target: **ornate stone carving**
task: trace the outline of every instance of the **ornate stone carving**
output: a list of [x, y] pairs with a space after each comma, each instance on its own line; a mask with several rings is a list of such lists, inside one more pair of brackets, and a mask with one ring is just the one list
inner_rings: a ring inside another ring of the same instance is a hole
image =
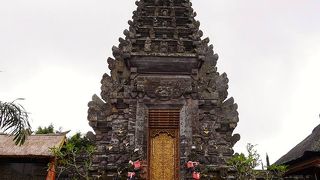
[[181, 37], [177, 43], [177, 52], [182, 53], [185, 51], [184, 42], [183, 44], [183, 40]]
[[145, 42], [144, 49], [145, 52], [151, 52], [152, 51], [151, 47], [152, 43], [151, 45], [152, 42], [150, 38], [148, 36]]
[[153, 25], [154, 27], [158, 27], [158, 23], [159, 23], [157, 18], [155, 16], [153, 19]]
[[235, 144], [237, 144], [235, 143], [239, 141], [241, 137], [240, 134], [234, 134], [232, 137], [231, 142], [233, 147]]
[[107, 117], [112, 113], [111, 110], [111, 105], [112, 104], [103, 102], [97, 95], [93, 95], [92, 99], [93, 100], [88, 103], [89, 110], [88, 111], [88, 120], [91, 127], [96, 128], [98, 121], [106, 121]]
[[101, 93], [102, 99], [105, 99], [103, 100], [110, 103], [111, 102], [110, 99], [113, 98], [114, 98], [113, 93], [113, 89], [115, 86], [115, 84], [114, 84], [112, 79], [111, 78], [108, 74], [104, 74], [102, 79], [101, 82], [102, 86], [101, 87]]
[[149, 32], [149, 35], [151, 39], [155, 39], [156, 35], [155, 37], [155, 33], [154, 28], [151, 28]]
[[149, 97], [154, 98], [156, 98], [164, 100], [171, 99], [175, 99], [180, 97], [184, 95], [186, 96], [192, 92], [191, 81], [191, 79], [167, 79], [159, 77], [155, 78], [140, 77], [140, 78], [135, 79], [135, 83], [136, 87], [135, 87], [134, 91], [145, 94]]
[[[170, 3], [172, 3], [171, 6], [172, 4], [171, 8], [172, 7], [170, 12], [170, 16], [173, 17], [177, 16], [176, 15], [175, 10], [172, 6], [173, 6], [173, 2]], [[172, 1], [174, 0], [169, 0]]]
[[161, 10], [162, 16], [168, 16], [169, 14], [169, 13], [168, 9], [163, 9]]
[[166, 86], [158, 86], [155, 90], [155, 94], [157, 97], [164, 98], [170, 98], [168, 97], [172, 96], [173, 91], [172, 87]]
[[104, 74], [104, 75], [101, 81], [102, 86], [101, 87], [101, 96], [104, 101], [108, 102], [112, 102], [111, 100], [113, 99], [124, 98], [128, 96], [126, 91], [128, 88], [127, 84], [126, 86], [127, 80], [125, 79], [123, 79], [115, 77], [116, 76], [110, 77], [108, 74]]
[[107, 60], [108, 64], [108, 67], [111, 71], [115, 69], [116, 65], [115, 64], [115, 60], [113, 58], [109, 57]]
[[163, 53], [167, 53], [168, 51], [168, 43], [165, 41], [161, 41], [160, 44], [160, 52]]

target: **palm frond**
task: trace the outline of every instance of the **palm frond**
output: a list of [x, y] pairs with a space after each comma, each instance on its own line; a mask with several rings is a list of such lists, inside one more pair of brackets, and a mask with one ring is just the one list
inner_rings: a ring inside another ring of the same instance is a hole
[[15, 103], [15, 101], [11, 102], [1, 102], [0, 100], [0, 130], [4, 130], [2, 131], [7, 132], [11, 135], [14, 136], [14, 140], [17, 145], [22, 145], [25, 141], [27, 137], [27, 136], [31, 134], [31, 126], [28, 119], [29, 118], [28, 114], [22, 105]]

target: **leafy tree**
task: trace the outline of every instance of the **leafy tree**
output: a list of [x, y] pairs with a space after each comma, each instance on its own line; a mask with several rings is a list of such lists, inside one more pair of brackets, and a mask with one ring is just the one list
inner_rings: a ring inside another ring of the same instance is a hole
[[88, 180], [90, 179], [89, 175], [89, 171], [92, 166], [92, 156], [95, 151], [95, 147], [93, 143], [88, 138], [78, 133], [69, 138], [68, 138], [66, 142], [61, 149], [55, 148], [52, 149], [53, 154], [56, 156], [56, 160], [57, 180], [63, 174], [67, 174], [69, 178], [71, 177], [75, 179], [84, 179]]
[[53, 124], [48, 125], [50, 126], [44, 127], [39, 126], [37, 130], [36, 129], [35, 134], [50, 134], [55, 133], [55, 130]]
[[255, 146], [249, 143], [248, 145], [247, 143], [247, 148], [248, 156], [242, 153], [240, 154], [236, 153], [229, 161], [228, 164], [234, 168], [236, 169], [237, 173], [236, 172], [237, 179], [242, 180], [247, 180], [254, 179], [256, 175], [256, 171], [253, 169], [260, 165], [261, 162], [260, 157], [260, 156], [254, 148]]
[[[283, 165], [274, 165], [276, 164], [270, 165], [268, 154], [266, 158], [267, 164], [267, 170], [259, 171], [255, 170], [255, 168], [259, 166], [262, 162], [260, 158], [260, 156], [254, 148], [255, 146], [249, 143], [248, 145], [247, 143], [247, 148], [248, 156], [242, 153], [240, 154], [236, 153], [228, 162], [228, 165], [232, 166], [236, 171], [236, 179], [243, 180], [250, 180], [254, 179], [258, 176], [262, 176], [267, 180], [278, 179], [282, 179], [287, 170], [287, 166]], [[262, 167], [264, 168], [263, 164]]]
[[[28, 118], [28, 114], [22, 105], [15, 103], [15, 101], [11, 102], [4, 102], [0, 101], [0, 129], [4, 132], [8, 132], [9, 134], [14, 136], [14, 140], [17, 145], [22, 145], [25, 141], [27, 137], [27, 136], [31, 134], [31, 127]], [[22, 99], [17, 99], [20, 100]]]

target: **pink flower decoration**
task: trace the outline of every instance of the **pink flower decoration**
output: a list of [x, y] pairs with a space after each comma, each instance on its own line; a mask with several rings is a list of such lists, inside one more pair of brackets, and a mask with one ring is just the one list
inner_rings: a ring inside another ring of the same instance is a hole
[[193, 168], [194, 167], [194, 163], [192, 161], [188, 161], [187, 164], [187, 168]]
[[200, 180], [200, 173], [196, 172], [192, 172], [194, 173], [192, 175], [193, 179], [198, 180]]
[[133, 165], [134, 165], [134, 169], [140, 169], [141, 165], [141, 163], [138, 159], [137, 161], [135, 161]]

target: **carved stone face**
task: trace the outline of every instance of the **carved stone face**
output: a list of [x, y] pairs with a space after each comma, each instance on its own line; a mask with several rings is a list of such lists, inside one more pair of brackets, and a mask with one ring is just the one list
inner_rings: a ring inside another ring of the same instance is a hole
[[164, 16], [168, 16], [168, 10], [167, 9], [163, 9], [162, 12], [163, 17]]
[[172, 95], [172, 91], [173, 91], [172, 87], [164, 86], [160, 86], [156, 88], [155, 93], [157, 96], [161, 97], [165, 97], [165, 98], [170, 96]]

